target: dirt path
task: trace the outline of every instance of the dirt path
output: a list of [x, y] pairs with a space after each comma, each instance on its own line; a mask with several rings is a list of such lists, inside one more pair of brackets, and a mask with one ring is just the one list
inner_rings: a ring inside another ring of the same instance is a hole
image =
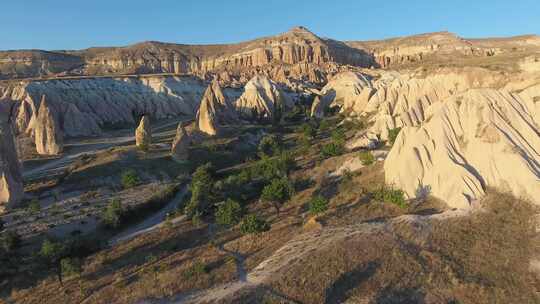
[[[145, 234], [160, 228], [164, 226], [168, 214], [173, 212], [176, 207], [181, 202], [185, 195], [187, 191], [187, 187], [185, 185], [166, 206], [153, 215], [146, 219], [142, 222], [136, 225], [121, 233], [109, 241], [109, 245], [113, 246], [125, 241], [130, 240], [140, 235]], [[179, 217], [170, 220], [173, 225], [184, 220], [187, 217], [184, 215]]]
[[[398, 225], [408, 223], [413, 223], [419, 226], [420, 238], [428, 235], [426, 229], [429, 229], [428, 224], [430, 220], [443, 220], [457, 217], [470, 215], [476, 209], [449, 211], [440, 214], [430, 215], [404, 215], [387, 221], [356, 224], [344, 227], [332, 228], [325, 228], [320, 231], [310, 232], [299, 235], [290, 241], [261, 263], [243, 278], [242, 277], [237, 281], [221, 285], [201, 291], [178, 295], [172, 299], [159, 301], [158, 303], [187, 303], [191, 304], [198, 303], [210, 303], [229, 298], [241, 290], [247, 288], [252, 288], [264, 283], [274, 275], [284, 269], [294, 261], [299, 259], [316, 250], [330, 246], [335, 243], [346, 239], [364, 234], [370, 234], [380, 231], [392, 231], [394, 225]], [[147, 303], [155, 303], [157, 302], [144, 302]]]

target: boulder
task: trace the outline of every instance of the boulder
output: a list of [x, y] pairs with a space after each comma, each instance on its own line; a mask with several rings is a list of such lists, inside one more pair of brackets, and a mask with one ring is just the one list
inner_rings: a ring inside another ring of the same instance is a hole
[[141, 119], [140, 123], [135, 133], [136, 146], [144, 150], [148, 149], [150, 146], [152, 142], [152, 135], [150, 121], [149, 117], [145, 114]]
[[467, 208], [475, 200], [483, 196], [487, 187], [492, 187], [513, 193], [516, 197], [524, 197], [536, 204], [540, 204], [540, 128], [533, 121], [540, 114], [527, 106], [527, 102], [522, 97], [507, 92], [490, 89], [474, 89], [451, 97], [443, 102], [435, 103], [425, 111], [426, 123], [417, 127], [404, 127], [398, 136], [384, 164], [386, 183], [391, 184], [403, 190], [411, 198], [429, 193], [447, 202], [453, 208]]
[[18, 159], [14, 136], [9, 118], [10, 117], [8, 108], [13, 104], [11, 101], [0, 101], [0, 213], [4, 212], [6, 208], [16, 207], [23, 197], [23, 183], [19, 159]]
[[189, 148], [192, 142], [190, 135], [186, 131], [182, 123], [179, 123], [177, 128], [176, 135], [172, 143], [171, 155], [174, 160], [178, 162], [183, 162], [189, 160]]
[[63, 153], [63, 132], [60, 125], [56, 111], [47, 101], [45, 95], [43, 95], [40, 104], [38, 112], [33, 121], [34, 131], [34, 136], [37, 153], [43, 155], [57, 155]]

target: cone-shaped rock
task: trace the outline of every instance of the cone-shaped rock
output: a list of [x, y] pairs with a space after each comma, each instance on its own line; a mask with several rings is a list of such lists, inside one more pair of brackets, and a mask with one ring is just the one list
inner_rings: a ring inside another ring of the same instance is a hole
[[21, 200], [23, 196], [23, 186], [22, 177], [13, 134], [12, 127], [9, 121], [8, 101], [0, 101], [0, 214], [4, 211], [6, 207], [12, 207], [17, 205]]
[[311, 111], [311, 117], [319, 118], [323, 118], [324, 116], [324, 108], [323, 104], [322, 104], [319, 96], [316, 96], [312, 104]]
[[34, 121], [35, 127], [35, 133], [34, 131], [36, 149], [39, 154], [44, 155], [57, 155], [63, 152], [63, 134], [56, 115], [53, 109], [47, 101], [45, 96], [42, 97], [38, 113]]
[[188, 160], [189, 156], [189, 148], [191, 143], [191, 139], [190, 135], [186, 131], [181, 123], [179, 123], [177, 128], [176, 135], [173, 141], [171, 151], [171, 155], [174, 160], [180, 162]]
[[148, 149], [150, 146], [152, 142], [152, 137], [150, 121], [149, 117], [146, 115], [144, 115], [141, 120], [139, 125], [135, 132], [136, 146], [142, 149]]
[[209, 135], [217, 135], [219, 124], [226, 119], [228, 115], [224, 112], [230, 111], [230, 108], [218, 84], [214, 81], [206, 90], [197, 113], [197, 128], [201, 131]]

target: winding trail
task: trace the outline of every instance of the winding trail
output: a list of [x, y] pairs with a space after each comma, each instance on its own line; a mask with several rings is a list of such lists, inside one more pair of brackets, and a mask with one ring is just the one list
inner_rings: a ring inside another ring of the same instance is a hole
[[[176, 207], [182, 200], [187, 192], [187, 187], [183, 186], [177, 193], [173, 199], [164, 207], [156, 213], [146, 219], [142, 222], [132, 227], [113, 238], [109, 241], [109, 245], [113, 246], [125, 241], [130, 240], [140, 235], [148, 233], [160, 228], [164, 226], [166, 218], [169, 213], [173, 212]], [[186, 219], [186, 215], [182, 215], [182, 216], [172, 219], [170, 223], [174, 224], [178, 223]]]
[[418, 229], [420, 239], [428, 235], [430, 220], [442, 220], [469, 215], [478, 208], [472, 208], [467, 210], [454, 210], [432, 215], [404, 215], [386, 221], [374, 222], [367, 222], [336, 228], [327, 228], [317, 231], [302, 233], [291, 240], [278, 250], [271, 256], [262, 262], [244, 277], [234, 282], [219, 285], [212, 288], [178, 295], [169, 299], [164, 299], [156, 301], [146, 301], [140, 303], [180, 304], [211, 303], [226, 299], [236, 294], [241, 290], [248, 288], [254, 288], [264, 283], [277, 273], [283, 270], [293, 262], [307, 255], [312, 252], [355, 236], [380, 232], [388, 232], [393, 230], [395, 225], [406, 224], [414, 224]]

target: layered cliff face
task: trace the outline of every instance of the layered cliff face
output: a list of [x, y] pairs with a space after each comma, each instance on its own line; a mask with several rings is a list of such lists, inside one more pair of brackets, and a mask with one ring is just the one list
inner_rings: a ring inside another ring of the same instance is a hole
[[71, 80], [26, 81], [7, 85], [3, 89], [3, 95], [16, 102], [13, 112], [15, 119], [14, 124], [17, 134], [33, 134], [35, 127], [30, 119], [39, 107], [39, 103], [42, 96], [46, 96], [47, 100], [54, 108], [62, 129], [67, 137], [100, 135], [103, 129], [108, 127], [134, 125], [138, 123], [136, 119], [146, 113], [157, 119], [163, 119], [177, 116], [182, 114], [189, 115], [195, 114], [205, 88], [204, 84], [201, 80], [190, 77], [156, 77], [147, 77], [94, 78]]
[[[303, 27], [296, 27], [285, 33], [236, 44], [222, 45], [186, 45], [155, 42], [145, 42], [126, 47], [108, 48], [93, 48], [77, 51], [68, 51], [60, 53], [42, 52], [31, 52], [32, 56], [21, 52], [10, 53], [0, 52], [0, 79], [34, 77], [57, 74], [86, 75], [114, 75], [167, 73], [202, 75], [208, 72], [219, 72], [225, 70], [239, 76], [243, 70], [266, 66], [307, 64], [322, 65], [329, 62], [347, 65], [369, 67], [374, 65], [372, 58], [362, 50], [352, 48], [341, 42], [327, 39], [321, 39]], [[321, 78], [311, 70], [306, 75], [313, 79]]]
[[490, 89], [475, 89], [452, 97], [445, 101], [431, 105], [426, 112], [426, 122], [419, 127], [406, 127], [400, 133], [385, 163], [386, 182], [404, 190], [410, 197], [414, 197], [431, 194], [448, 202], [451, 207], [466, 208], [472, 200], [480, 198], [488, 186], [511, 192], [516, 196], [526, 198], [540, 205], [540, 129], [534, 118], [539, 115], [532, 100], [507, 92]]
[[350, 46], [362, 50], [372, 55], [377, 64], [383, 68], [393, 68], [418, 66], [424, 63], [430, 63], [454, 65], [457, 58], [465, 59], [470, 58], [482, 58], [505, 54], [509, 54], [525, 50], [538, 50], [540, 46], [540, 37], [531, 35], [505, 38], [471, 39], [464, 39], [452, 33], [446, 32], [438, 32], [376, 41], [353, 41], [345, 42]]

